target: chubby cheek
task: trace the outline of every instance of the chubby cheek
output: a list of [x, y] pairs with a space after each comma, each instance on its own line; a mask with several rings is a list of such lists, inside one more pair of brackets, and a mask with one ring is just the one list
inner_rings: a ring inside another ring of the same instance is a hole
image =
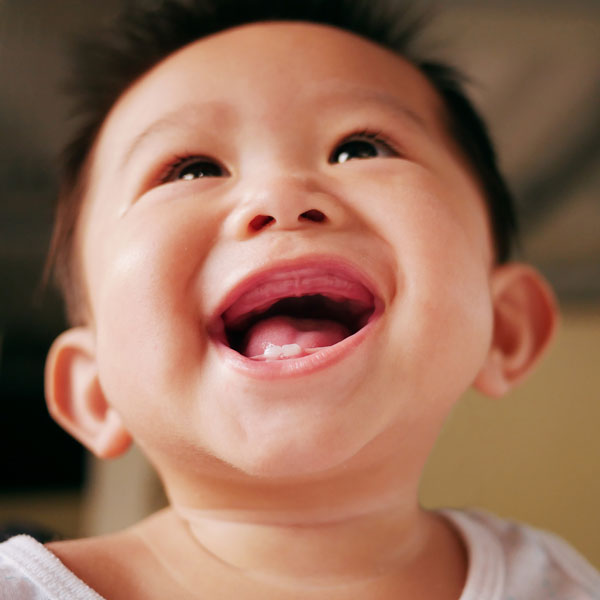
[[493, 315], [490, 286], [491, 257], [485, 211], [477, 194], [466, 186], [449, 190], [426, 174], [419, 173], [403, 179], [402, 190], [395, 199], [395, 207], [384, 221], [388, 237], [396, 240], [397, 263], [401, 271], [398, 276], [402, 287], [397, 299], [400, 309], [394, 312], [391, 321], [391, 338], [399, 347], [398, 355], [403, 357], [404, 365], [397, 369], [398, 377], [411, 382], [411, 393], [420, 397], [419, 411], [425, 402], [447, 403], [449, 407], [469, 387], [487, 356], [493, 328]]
[[[208, 247], [210, 221], [197, 222], [184, 211], [166, 207], [136, 207], [110, 226], [93, 231], [86, 256], [90, 291], [97, 334], [97, 347], [101, 383], [109, 399], [114, 401], [126, 421], [137, 416], [128, 412], [143, 407], [146, 419], [156, 409], [161, 411], [161, 418], [165, 418], [170, 394], [185, 397], [185, 388], [191, 379], [190, 374], [201, 365], [206, 346], [205, 328], [199, 316], [202, 312], [201, 300], [194, 295], [194, 283]], [[122, 402], [121, 398], [138, 398], [137, 402]]]

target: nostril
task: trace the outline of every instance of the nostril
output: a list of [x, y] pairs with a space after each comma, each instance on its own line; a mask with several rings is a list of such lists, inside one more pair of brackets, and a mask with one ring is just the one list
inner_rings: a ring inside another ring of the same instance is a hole
[[326, 220], [326, 217], [324, 213], [317, 209], [311, 209], [300, 214], [299, 220], [305, 219], [314, 222], [322, 222]]
[[254, 231], [258, 231], [264, 227], [268, 225], [275, 220], [272, 216], [264, 215], [258, 215], [252, 219], [249, 224], [249, 229]]

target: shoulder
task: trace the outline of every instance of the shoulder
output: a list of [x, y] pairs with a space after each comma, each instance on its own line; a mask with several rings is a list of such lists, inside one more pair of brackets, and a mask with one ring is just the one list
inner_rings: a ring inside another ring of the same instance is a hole
[[144, 570], [145, 564], [140, 562], [140, 545], [137, 539], [127, 531], [103, 536], [56, 542], [47, 545], [47, 549], [71, 572], [87, 585], [101, 594], [97, 598], [107, 597], [120, 599], [125, 598], [131, 599], [141, 597], [139, 590], [132, 588], [132, 571]]
[[442, 511], [460, 532], [469, 552], [469, 579], [483, 579], [492, 572], [495, 582], [493, 587], [503, 590], [504, 594], [497, 598], [511, 597], [533, 600], [552, 598], [559, 600], [600, 600], [600, 574], [587, 560], [565, 541], [554, 534], [514, 521], [502, 519], [484, 511], [471, 509], [463, 511], [451, 510]]
[[[72, 573], [103, 597], [113, 600], [129, 600], [172, 597], [176, 596], [168, 571], [157, 557], [143, 534], [148, 525], [163, 519], [162, 511], [123, 531], [101, 536], [58, 542], [46, 545], [48, 549]], [[155, 539], [162, 540], [165, 532], [161, 529]]]
[[102, 598], [81, 581], [61, 563], [59, 559], [33, 538], [24, 535], [20, 535], [0, 544], [0, 600], [52, 600], [56, 599], [65, 600], [102, 600]]

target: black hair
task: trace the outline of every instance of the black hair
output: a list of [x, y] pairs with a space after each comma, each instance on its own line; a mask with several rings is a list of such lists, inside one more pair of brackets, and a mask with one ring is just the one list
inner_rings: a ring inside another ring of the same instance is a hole
[[69, 91], [73, 100], [73, 115], [76, 119], [75, 133], [63, 152], [61, 168], [61, 185], [49, 258], [49, 264], [66, 299], [68, 316], [73, 323], [83, 322], [83, 291], [73, 245], [85, 186], [88, 158], [99, 131], [111, 108], [122, 94], [140, 77], [173, 52], [203, 37], [243, 24], [267, 21], [299, 21], [326, 24], [359, 35], [404, 57], [423, 73], [442, 99], [447, 129], [468, 161], [482, 188], [488, 207], [495, 245], [497, 263], [509, 260], [516, 235], [516, 222], [511, 194], [499, 170], [494, 149], [484, 123], [464, 91], [464, 79], [458, 71], [447, 64], [418, 58], [415, 51], [415, 41], [422, 28], [424, 20], [409, 2], [368, 0], [164, 0], [153, 6], [131, 6], [121, 17], [112, 30], [91, 40], [83, 40], [78, 43]]

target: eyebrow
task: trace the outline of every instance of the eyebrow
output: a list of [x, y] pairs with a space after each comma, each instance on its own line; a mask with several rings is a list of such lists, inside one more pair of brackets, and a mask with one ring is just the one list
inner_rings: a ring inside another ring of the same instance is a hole
[[309, 95], [313, 95], [320, 100], [324, 102], [328, 101], [337, 101], [341, 97], [347, 103], [351, 103], [355, 101], [358, 103], [372, 103], [386, 106], [388, 109], [402, 117], [411, 121], [424, 131], [429, 132], [430, 128], [425, 119], [419, 114], [411, 109], [398, 97], [385, 91], [379, 89], [361, 86], [338, 80], [331, 80], [321, 84], [313, 91], [308, 90]]
[[[154, 137], [166, 131], [186, 131], [198, 124], [201, 114], [204, 120], [209, 112], [211, 119], [219, 118], [225, 121], [232, 121], [236, 113], [234, 107], [225, 101], [207, 101], [186, 104], [167, 113], [153, 122], [135, 137], [124, 153], [118, 169], [122, 171], [136, 151]], [[427, 133], [429, 128], [425, 120], [417, 113], [406, 106], [400, 99], [393, 95], [377, 89], [364, 87], [337, 80], [331, 80], [319, 85], [317, 89], [307, 91], [306, 96], [311, 97], [323, 103], [342, 100], [347, 104], [373, 103], [385, 106], [394, 113], [411, 122]]]
[[154, 121], [140, 133], [136, 135], [123, 154], [120, 166], [121, 171], [133, 154], [154, 137], [166, 131], [171, 131], [175, 130], [186, 131], [198, 125], [201, 115], [205, 120], [207, 112], [212, 120], [219, 118], [224, 121], [233, 121], [234, 111], [232, 106], [225, 102], [215, 101], [206, 101], [186, 104], [167, 113]]

